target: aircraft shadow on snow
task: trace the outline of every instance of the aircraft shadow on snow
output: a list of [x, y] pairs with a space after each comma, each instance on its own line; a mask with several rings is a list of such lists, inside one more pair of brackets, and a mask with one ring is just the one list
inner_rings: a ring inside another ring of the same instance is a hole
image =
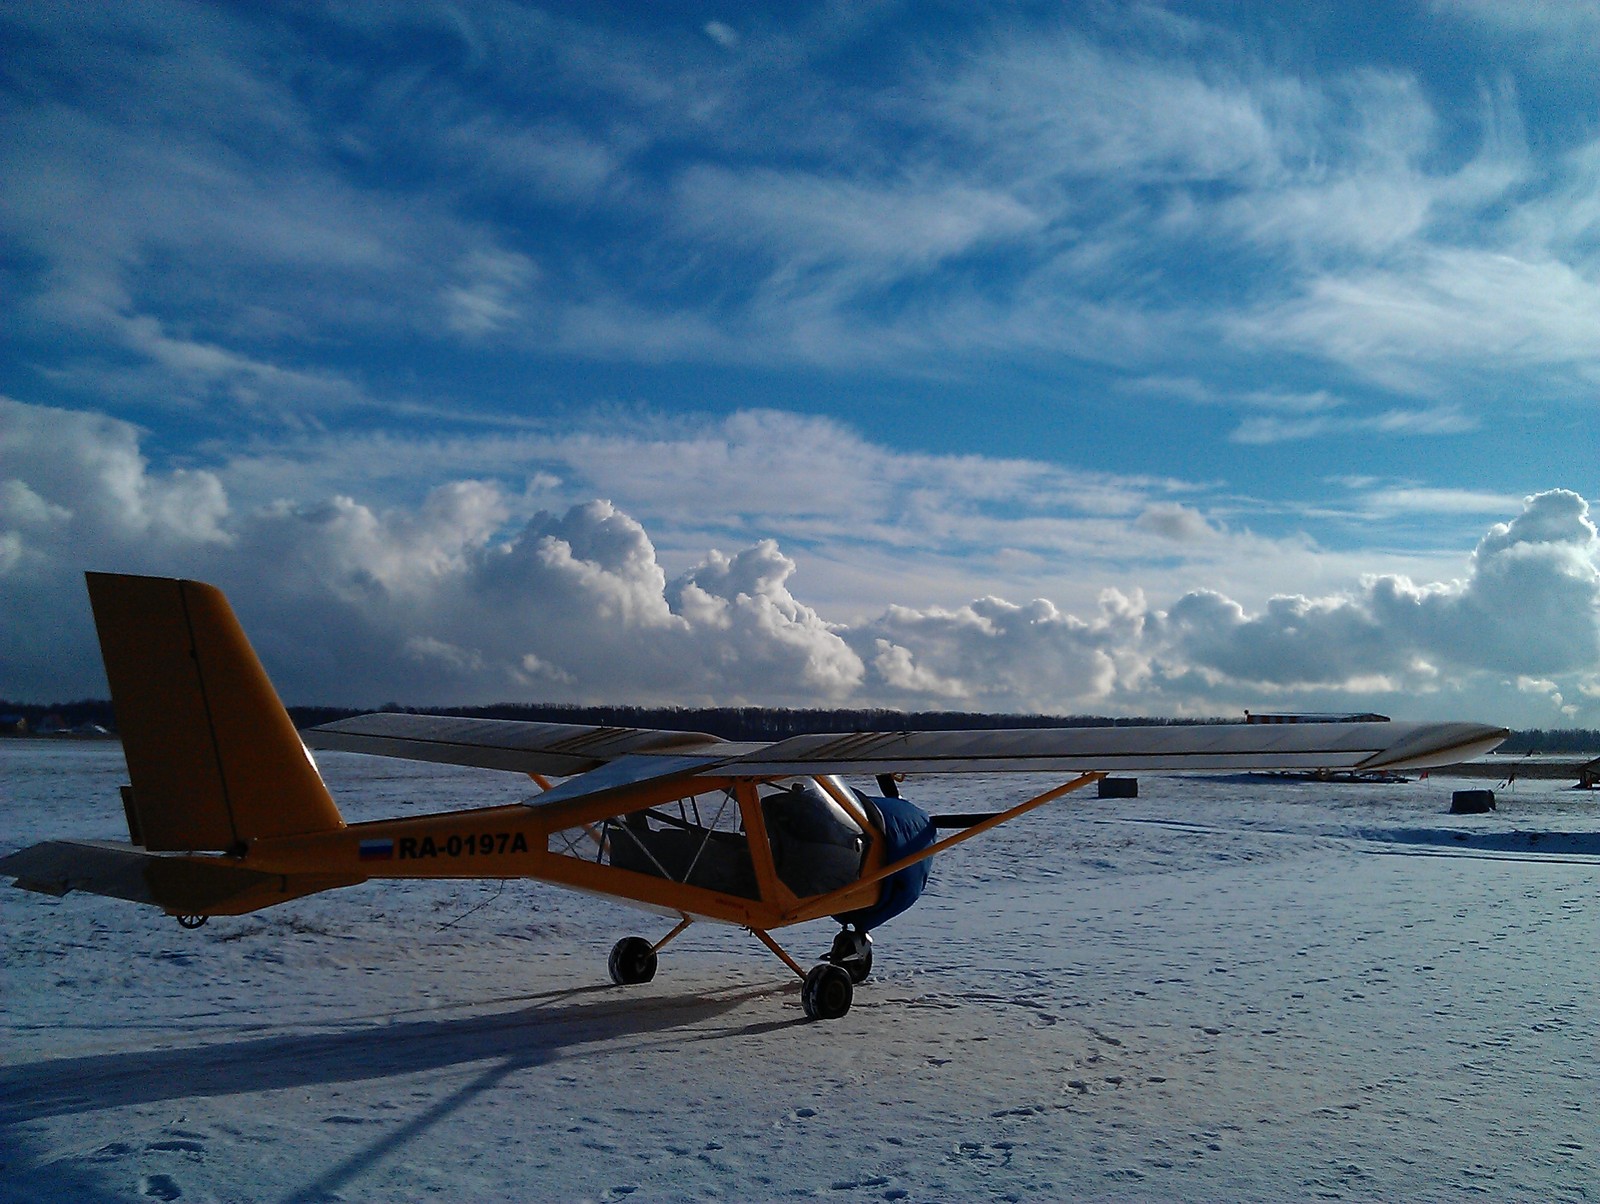
[[558, 1061], [567, 1049], [624, 1038], [637, 1038], [714, 1021], [749, 1001], [781, 993], [784, 987], [766, 986], [711, 994], [695, 993], [627, 999], [609, 1007], [581, 997], [615, 988], [599, 986], [554, 992], [523, 1010], [370, 1025], [351, 1031], [308, 1034], [292, 1033], [181, 1048], [96, 1054], [0, 1067], [0, 1124], [12, 1125], [43, 1118], [192, 1097], [206, 1098], [401, 1076], [498, 1060], [501, 1075]]

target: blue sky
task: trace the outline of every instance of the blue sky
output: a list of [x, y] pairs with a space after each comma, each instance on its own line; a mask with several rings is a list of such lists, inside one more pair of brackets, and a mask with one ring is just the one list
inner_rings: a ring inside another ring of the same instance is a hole
[[0, 6], [0, 696], [40, 699], [103, 691], [79, 574], [86, 568], [194, 575], [226, 587], [292, 701], [443, 703], [508, 699], [973, 707], [1107, 713], [1231, 714], [1242, 708], [1363, 708], [1539, 725], [1600, 724], [1600, 553], [1586, 499], [1600, 490], [1594, 397], [1600, 377], [1600, 5], [1437, 3], [1263, 5], [243, 5], [170, 3]]

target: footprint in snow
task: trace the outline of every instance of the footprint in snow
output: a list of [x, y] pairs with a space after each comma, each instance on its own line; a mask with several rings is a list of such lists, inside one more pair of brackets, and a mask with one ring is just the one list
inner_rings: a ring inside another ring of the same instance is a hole
[[164, 1201], [171, 1201], [180, 1198], [182, 1193], [176, 1181], [170, 1176], [162, 1174], [144, 1176], [141, 1182], [141, 1194], [147, 1197]]
[[869, 1178], [840, 1180], [832, 1182], [829, 1190], [838, 1191], [854, 1191], [864, 1188], [881, 1187], [887, 1185], [889, 1181], [886, 1176], [874, 1176]]
[[185, 1139], [170, 1139], [148, 1143], [146, 1147], [147, 1151], [156, 1152], [173, 1152], [193, 1155], [198, 1159], [204, 1156], [206, 1146], [201, 1142]]

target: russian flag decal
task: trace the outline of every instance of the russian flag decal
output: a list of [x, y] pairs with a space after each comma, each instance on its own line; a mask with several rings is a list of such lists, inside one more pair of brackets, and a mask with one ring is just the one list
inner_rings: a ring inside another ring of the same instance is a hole
[[392, 860], [394, 856], [394, 843], [392, 839], [375, 839], [360, 841], [358, 857], [360, 861], [383, 861]]

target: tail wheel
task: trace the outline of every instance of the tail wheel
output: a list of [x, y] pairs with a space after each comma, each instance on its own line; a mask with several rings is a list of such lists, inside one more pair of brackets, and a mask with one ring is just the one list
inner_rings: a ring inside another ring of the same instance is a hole
[[831, 949], [825, 960], [846, 970], [853, 983], [860, 983], [870, 975], [873, 961], [873, 949], [870, 934], [844, 928], [835, 936]]
[[209, 916], [205, 915], [177, 915], [177, 920], [181, 927], [192, 930], [200, 928], [207, 923]]
[[608, 967], [611, 980], [618, 985], [629, 985], [647, 982], [654, 978], [657, 967], [657, 955], [650, 941], [637, 937], [627, 937], [617, 942], [610, 953]]
[[815, 966], [806, 976], [802, 990], [802, 1002], [807, 1018], [815, 1020], [828, 1020], [841, 1018], [849, 1011], [853, 996], [852, 976], [844, 968], [828, 961]]

